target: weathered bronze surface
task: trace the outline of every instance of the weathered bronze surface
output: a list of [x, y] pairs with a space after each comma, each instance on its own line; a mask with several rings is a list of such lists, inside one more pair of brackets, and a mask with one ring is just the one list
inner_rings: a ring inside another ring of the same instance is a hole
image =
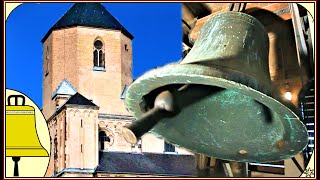
[[[149, 71], [134, 82], [128, 89], [126, 97], [126, 104], [128, 108], [137, 118], [141, 118], [148, 111], [153, 108], [155, 99], [159, 93], [168, 90], [174, 94], [174, 101], [179, 107], [179, 112], [172, 117], [167, 117], [158, 122], [152, 130], [153, 133], [178, 146], [186, 148], [192, 151], [221, 159], [245, 162], [260, 162], [277, 161], [290, 158], [303, 150], [307, 143], [307, 132], [305, 127], [299, 119], [295, 107], [289, 102], [284, 100], [272, 89], [268, 66], [268, 37], [262, 24], [252, 17], [246, 14], [235, 12], [225, 12], [212, 17], [202, 28], [200, 36], [187, 56], [178, 64], [172, 64]], [[181, 90], [186, 84], [191, 86]], [[178, 91], [183, 91], [186, 93], [174, 93]]]

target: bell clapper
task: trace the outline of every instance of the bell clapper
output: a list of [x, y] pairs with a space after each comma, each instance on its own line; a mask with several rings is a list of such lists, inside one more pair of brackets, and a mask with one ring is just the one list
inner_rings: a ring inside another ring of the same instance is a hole
[[174, 102], [172, 93], [168, 91], [163, 91], [156, 97], [153, 108], [145, 113], [141, 118], [135, 121], [128, 126], [123, 127], [122, 132], [123, 135], [126, 140], [127, 141], [132, 144], [136, 144], [138, 141], [138, 139], [150, 130], [162, 119], [170, 116], [176, 112], [174, 105]]
[[187, 84], [182, 86], [177, 90], [180, 91], [181, 91], [185, 90], [190, 87], [190, 84]]
[[[213, 92], [215, 92], [211, 89], [201, 87], [203, 86], [198, 86], [186, 84], [183, 85], [174, 92], [171, 92], [167, 90], [163, 91], [156, 96], [154, 103], [154, 107], [148, 111], [139, 119], [127, 126], [123, 127], [122, 133], [127, 142], [132, 144], [136, 144], [139, 138], [141, 137], [150, 130], [162, 119], [167, 117], [171, 117], [179, 113], [182, 108], [188, 104], [192, 103], [200, 99]], [[179, 98], [181, 102], [179, 104]]]
[[14, 176], [18, 177], [19, 175], [18, 162], [20, 161], [20, 157], [12, 157], [12, 159], [15, 163], [14, 164]]

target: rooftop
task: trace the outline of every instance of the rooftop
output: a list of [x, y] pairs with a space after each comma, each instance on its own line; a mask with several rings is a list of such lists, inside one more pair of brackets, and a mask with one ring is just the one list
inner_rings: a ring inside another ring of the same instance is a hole
[[100, 161], [98, 166], [96, 170], [97, 173], [110, 173], [114, 174], [116, 173], [120, 174], [124, 173], [129, 174], [147, 174], [169, 176], [181, 176], [189, 177], [187, 176], [195, 177], [197, 174], [195, 159], [195, 157], [191, 155], [164, 154], [146, 153], [136, 153], [114, 152], [100, 151]]
[[42, 43], [46, 40], [53, 30], [61, 29], [69, 27], [81, 26], [92, 27], [119, 30], [130, 39], [133, 39], [133, 35], [128, 32], [105, 8], [101, 3], [95, 3], [92, 2], [88, 3], [75, 3], [49, 30], [42, 40], [41, 41]]
[[56, 95], [60, 94], [61, 95], [73, 95], [78, 92], [77, 91], [66, 79], [64, 80], [63, 80], [53, 94], [52, 97], [53, 99]]

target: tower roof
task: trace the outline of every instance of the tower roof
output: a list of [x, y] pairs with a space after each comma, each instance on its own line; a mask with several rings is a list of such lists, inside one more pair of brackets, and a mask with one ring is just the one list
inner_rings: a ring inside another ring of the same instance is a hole
[[78, 92], [76, 93], [71, 97], [68, 100], [65, 104], [66, 105], [76, 105], [89, 106], [98, 107], [97, 105], [93, 103], [89, 100], [79, 93]]
[[119, 30], [130, 39], [133, 39], [133, 35], [128, 32], [107, 10], [103, 7], [101, 3], [95, 3], [89, 2], [91, 3], [75, 3], [57, 22], [57, 23], [52, 26], [44, 37], [41, 41], [43, 43], [51, 33], [53, 30], [70, 27], [81, 26], [94, 27], [110, 29]]
[[61, 95], [72, 95], [76, 94], [77, 90], [66, 80], [63, 80], [53, 94], [52, 97], [53, 99], [56, 95], [60, 94]]

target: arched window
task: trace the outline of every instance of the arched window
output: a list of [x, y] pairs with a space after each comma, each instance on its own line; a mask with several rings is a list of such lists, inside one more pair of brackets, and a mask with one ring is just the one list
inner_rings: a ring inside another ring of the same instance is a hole
[[98, 67], [105, 68], [105, 54], [103, 49], [103, 45], [102, 41], [98, 40], [97, 39], [94, 43], [93, 59], [94, 67]]

